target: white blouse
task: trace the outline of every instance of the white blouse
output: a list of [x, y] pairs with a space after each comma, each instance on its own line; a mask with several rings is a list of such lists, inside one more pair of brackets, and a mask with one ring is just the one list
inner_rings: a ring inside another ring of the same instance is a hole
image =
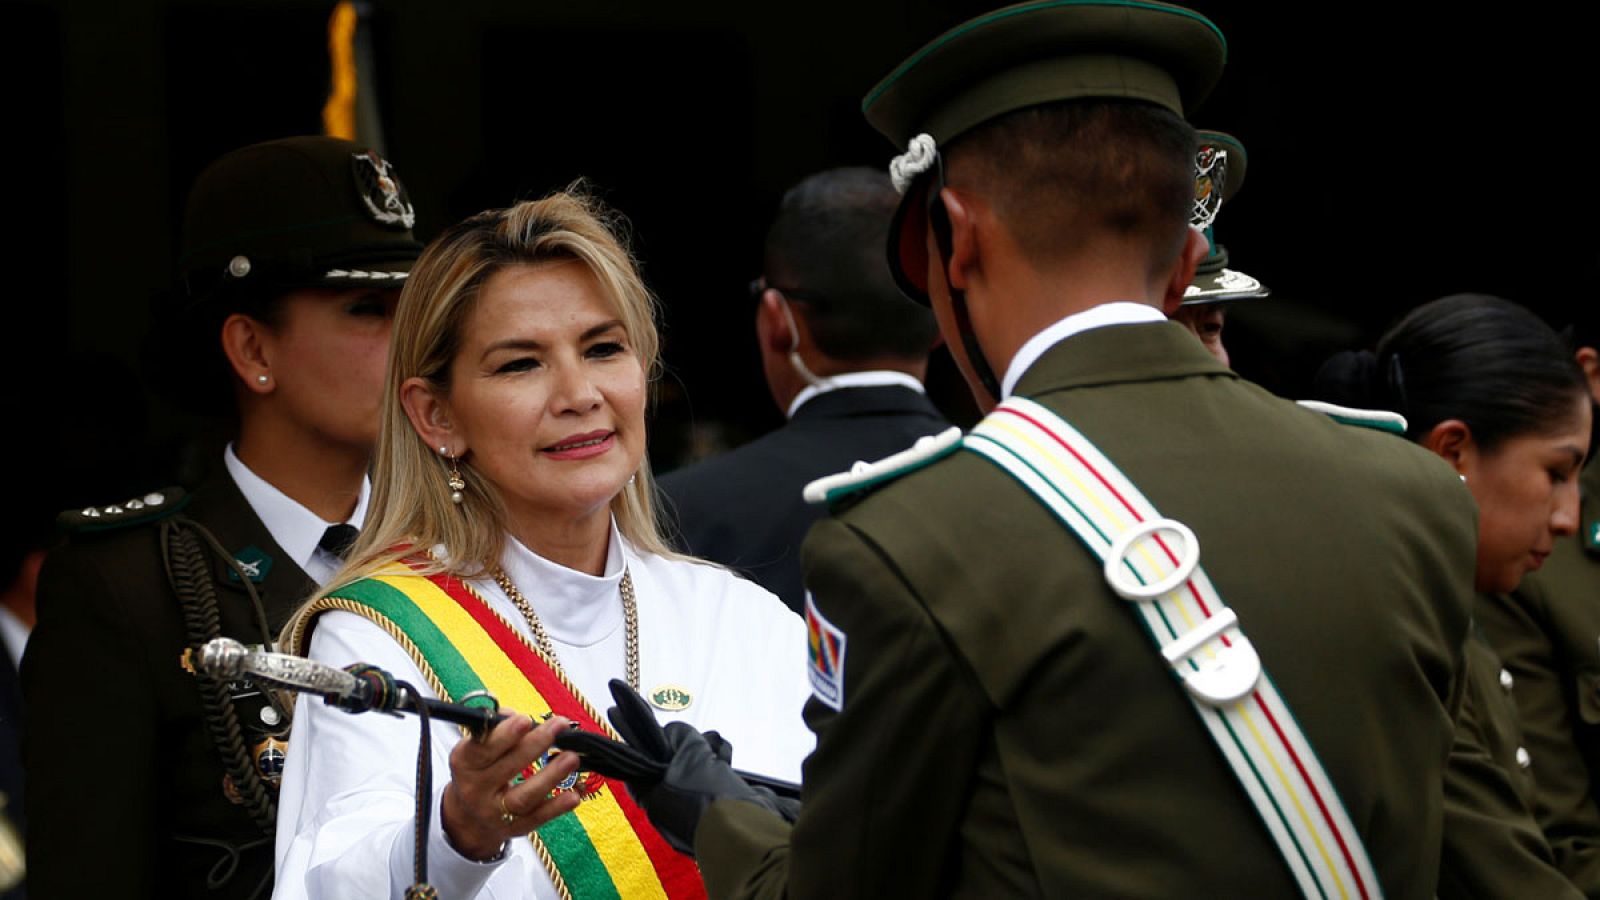
[[[766, 590], [717, 567], [640, 554], [613, 529], [605, 575], [591, 576], [545, 560], [511, 539], [502, 558], [503, 568], [542, 620], [567, 677], [602, 715], [611, 704], [607, 680], [624, 676], [625, 634], [619, 589], [624, 564], [633, 577], [638, 614], [641, 693], [669, 684], [686, 689], [692, 701], [682, 712], [655, 711], [659, 721], [683, 720], [702, 730], [715, 729], [733, 744], [735, 767], [795, 782], [815, 740], [800, 716], [808, 695], [804, 622]], [[414, 792], [419, 726], [417, 718], [347, 714], [304, 695], [298, 701], [279, 801], [274, 898], [398, 898], [412, 881]], [[429, 880], [441, 897], [552, 898], [559, 897], [528, 839], [513, 840], [501, 860], [483, 864], [463, 858], [444, 840], [438, 805], [449, 776], [448, 756], [461, 735], [457, 726], [435, 721], [431, 727], [434, 791], [429, 848]], [[431, 695], [424, 677], [403, 649], [376, 625], [352, 613], [332, 610], [319, 617], [309, 648], [311, 658], [341, 667], [358, 661], [376, 665]], [[533, 640], [522, 616], [491, 578], [470, 582], [498, 613]]]

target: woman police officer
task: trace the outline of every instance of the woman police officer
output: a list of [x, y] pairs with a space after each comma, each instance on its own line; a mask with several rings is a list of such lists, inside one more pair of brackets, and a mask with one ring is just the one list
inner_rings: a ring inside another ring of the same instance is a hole
[[270, 890], [276, 783], [289, 724], [287, 706], [248, 683], [199, 681], [180, 666], [182, 650], [221, 634], [255, 644], [269, 644], [291, 611], [337, 567], [339, 544], [324, 538], [332, 525], [360, 525], [367, 497], [365, 474], [376, 432], [384, 362], [397, 289], [421, 247], [412, 239], [413, 207], [387, 161], [367, 148], [335, 138], [301, 136], [254, 145], [226, 154], [198, 176], [186, 207], [178, 280], [158, 328], [152, 362], [188, 403], [212, 414], [233, 400], [238, 427], [211, 476], [187, 496], [174, 488], [63, 515], [73, 539], [47, 561], [40, 581], [39, 620], [22, 672], [30, 727], [24, 746], [31, 804], [28, 840], [30, 889], [38, 896], [155, 896], [262, 897]]

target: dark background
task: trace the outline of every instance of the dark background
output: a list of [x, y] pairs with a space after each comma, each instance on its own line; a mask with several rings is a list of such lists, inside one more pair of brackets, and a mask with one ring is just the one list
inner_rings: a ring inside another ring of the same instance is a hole
[[[733, 443], [780, 423], [760, 376], [745, 285], [757, 272], [762, 231], [782, 189], [812, 171], [840, 164], [884, 165], [895, 151], [861, 120], [858, 99], [900, 60], [943, 29], [990, 7], [968, 2], [589, 2], [387, 0], [371, 13], [385, 148], [416, 202], [420, 238], [474, 211], [540, 195], [583, 177], [630, 218], [647, 280], [663, 301], [668, 377], [661, 386], [653, 448], [660, 470], [684, 455], [690, 429]], [[1326, 6], [1195, 1], [1229, 35], [1229, 71], [1195, 123], [1237, 134], [1250, 150], [1249, 183], [1221, 217], [1218, 232], [1238, 267], [1268, 283], [1274, 298], [1233, 307], [1227, 337], [1238, 369], [1283, 395], [1303, 394], [1308, 377], [1331, 350], [1368, 343], [1409, 306], [1465, 289], [1504, 295], [1532, 306], [1559, 324], [1577, 304], [1594, 302], [1597, 191], [1593, 139], [1580, 137], [1594, 85], [1591, 39], [1599, 13], [1558, 6], [1508, 6], [1500, 16], [1467, 16], [1459, 4]], [[185, 187], [208, 160], [245, 143], [318, 130], [328, 82], [326, 1], [53, 3], [0, 1], [6, 217], [5, 370], [12, 480], [57, 507], [113, 502], [174, 477], [179, 449], [204, 428], [147, 394], [136, 366], [151, 294], [167, 283]], [[934, 396], [962, 419], [970, 408], [947, 360], [935, 361]]]

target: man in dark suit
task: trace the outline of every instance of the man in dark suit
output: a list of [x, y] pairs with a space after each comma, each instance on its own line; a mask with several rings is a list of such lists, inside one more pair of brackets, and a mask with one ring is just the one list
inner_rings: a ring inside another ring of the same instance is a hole
[[744, 572], [798, 611], [803, 600], [798, 550], [807, 530], [824, 512], [803, 502], [801, 491], [808, 482], [862, 460], [878, 459], [948, 427], [921, 387], [936, 333], [932, 315], [899, 294], [882, 256], [889, 224], [898, 197], [885, 174], [864, 167], [827, 170], [806, 178], [786, 193], [766, 237], [763, 277], [752, 286], [757, 299], [756, 328], [765, 376], [775, 402], [790, 418], [785, 426], [733, 451], [668, 474], [659, 481], [676, 514], [680, 545], [688, 552]]
[[29, 795], [27, 848], [29, 888], [35, 897], [150, 897], [261, 898], [271, 893], [277, 782], [290, 723], [288, 703], [248, 681], [220, 683], [184, 671], [182, 652], [220, 634], [254, 645], [271, 645], [288, 615], [340, 565], [340, 554], [364, 515], [389, 333], [399, 285], [421, 249], [411, 236], [412, 206], [388, 162], [368, 149], [335, 138], [305, 137], [266, 142], [229, 153], [203, 172], [189, 195], [177, 280], [155, 334], [154, 373], [177, 397], [204, 412], [234, 406], [238, 429], [208, 478], [191, 493], [169, 488], [61, 514], [69, 543], [48, 556], [39, 581], [38, 618], [21, 670], [28, 725], [23, 747]]

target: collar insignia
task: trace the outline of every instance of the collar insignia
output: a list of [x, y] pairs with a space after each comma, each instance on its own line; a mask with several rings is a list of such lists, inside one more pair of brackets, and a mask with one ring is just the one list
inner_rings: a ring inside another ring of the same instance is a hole
[[[252, 583], [261, 584], [271, 569], [273, 561], [266, 553], [254, 545], [250, 545], [234, 553], [235, 561]], [[236, 583], [240, 582], [239, 574], [230, 567], [227, 572], [228, 580]]]

